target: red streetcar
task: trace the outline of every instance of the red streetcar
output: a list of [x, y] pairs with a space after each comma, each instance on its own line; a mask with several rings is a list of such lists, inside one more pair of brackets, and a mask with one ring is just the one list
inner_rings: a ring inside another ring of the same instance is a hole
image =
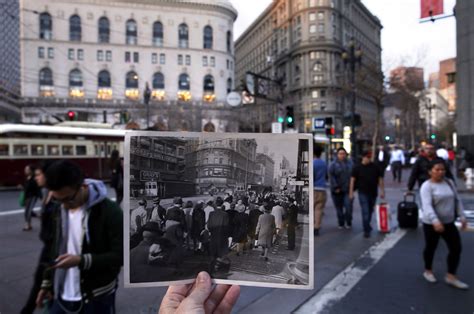
[[6, 124], [0, 125], [0, 186], [16, 186], [24, 181], [24, 167], [29, 164], [35, 164], [44, 159], [71, 159], [78, 163], [89, 178], [108, 179], [110, 175], [108, 164], [108, 159], [112, 150], [118, 150], [123, 157], [123, 146], [125, 130], [118, 130], [106, 125], [80, 122], [66, 122], [59, 126], [48, 126], [13, 124]]

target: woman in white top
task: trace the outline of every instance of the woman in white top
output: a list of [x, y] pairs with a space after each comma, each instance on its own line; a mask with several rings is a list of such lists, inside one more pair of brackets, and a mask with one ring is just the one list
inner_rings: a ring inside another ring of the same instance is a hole
[[461, 281], [456, 276], [456, 272], [459, 264], [461, 252], [461, 240], [459, 232], [455, 224], [456, 216], [460, 217], [463, 230], [467, 228], [467, 221], [464, 214], [462, 203], [459, 199], [454, 182], [449, 179], [445, 178], [445, 164], [439, 159], [435, 160], [429, 165], [429, 171], [430, 179], [426, 181], [422, 184], [420, 192], [423, 211], [423, 226], [425, 237], [425, 248], [423, 253], [425, 265], [425, 271], [422, 276], [429, 282], [434, 283], [437, 281], [432, 270], [432, 265], [434, 256], [440, 237], [444, 239], [448, 247], [449, 251], [447, 262], [448, 264], [448, 270], [445, 280], [446, 283], [456, 288], [468, 290], [469, 286]]

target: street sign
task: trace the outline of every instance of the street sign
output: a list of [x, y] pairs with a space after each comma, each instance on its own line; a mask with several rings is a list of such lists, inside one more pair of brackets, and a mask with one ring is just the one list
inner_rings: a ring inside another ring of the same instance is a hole
[[277, 134], [283, 133], [282, 123], [277, 122], [273, 122], [275, 123], [272, 123], [272, 133], [279, 133]]
[[239, 106], [242, 102], [242, 98], [240, 94], [236, 92], [232, 92], [228, 94], [226, 99], [228, 104], [233, 107]]
[[326, 126], [326, 119], [324, 118], [313, 118], [313, 130], [317, 131], [320, 130], [322, 131], [325, 130]]

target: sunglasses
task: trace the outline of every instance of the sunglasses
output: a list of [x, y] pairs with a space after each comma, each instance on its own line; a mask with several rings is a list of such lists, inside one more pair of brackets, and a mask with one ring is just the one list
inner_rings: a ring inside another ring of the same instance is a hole
[[54, 198], [54, 201], [61, 203], [72, 203], [76, 199], [77, 195], [81, 189], [82, 188], [78, 188], [72, 196], [68, 196], [63, 198]]

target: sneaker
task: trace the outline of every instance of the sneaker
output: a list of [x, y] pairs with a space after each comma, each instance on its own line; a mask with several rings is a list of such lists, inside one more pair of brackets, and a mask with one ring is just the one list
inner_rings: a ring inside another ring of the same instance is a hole
[[342, 230], [344, 227], [345, 226], [340, 226], [342, 225], [338, 226], [338, 229]]
[[429, 273], [425, 271], [423, 274], [423, 276], [425, 279], [427, 281], [431, 283], [436, 283], [437, 281], [437, 280], [433, 273]]
[[445, 280], [446, 284], [447, 284], [458, 289], [465, 290], [469, 289], [469, 285], [468, 285], [465, 283], [456, 278], [457, 279], [451, 279], [447, 277], [445, 277]]
[[364, 232], [364, 238], [369, 238], [370, 237], [370, 233], [368, 232]]
[[349, 224], [345, 226], [345, 229], [349, 229], [347, 230], [352, 229], [352, 225]]

